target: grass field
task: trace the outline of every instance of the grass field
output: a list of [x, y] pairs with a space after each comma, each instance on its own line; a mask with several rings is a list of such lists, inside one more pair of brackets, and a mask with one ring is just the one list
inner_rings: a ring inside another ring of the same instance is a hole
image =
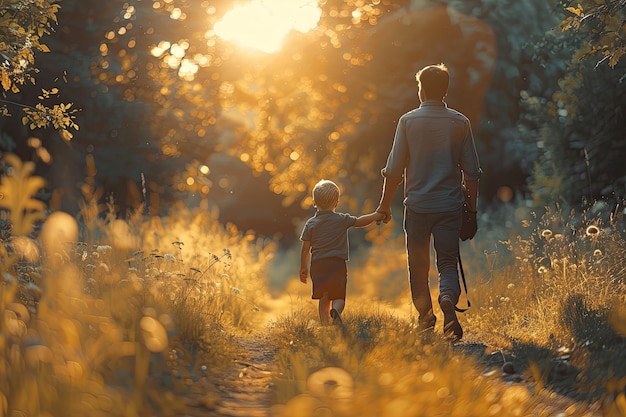
[[[273, 416], [547, 416], [626, 415], [626, 281], [623, 208], [593, 207], [583, 213], [566, 213], [554, 208], [535, 213], [523, 208], [507, 207], [481, 217], [478, 237], [461, 245], [472, 307], [460, 319], [466, 331], [463, 342], [453, 347], [436, 334], [426, 335], [416, 331], [416, 317], [409, 298], [402, 236], [397, 226], [371, 227], [364, 232], [369, 243], [351, 257], [347, 306], [344, 314], [345, 330], [319, 325], [309, 287], [297, 282], [298, 257], [279, 256], [278, 243], [219, 223], [214, 211], [176, 206], [169, 217], [145, 218], [140, 210], [121, 221], [111, 207], [98, 207], [95, 190], [86, 187], [79, 219], [60, 212], [50, 213], [33, 197], [42, 184], [30, 175], [29, 166], [15, 161], [14, 175], [3, 177], [0, 191], [15, 198], [0, 200], [4, 214], [0, 250], [0, 312], [0, 416], [178, 416], [187, 413], [186, 398], [193, 394], [209, 408], [220, 398], [215, 382], [233, 363], [235, 339], [263, 332], [275, 352]], [[552, 399], [556, 392], [572, 401], [570, 406], [560, 410]], [[280, 261], [281, 279], [272, 277]]]

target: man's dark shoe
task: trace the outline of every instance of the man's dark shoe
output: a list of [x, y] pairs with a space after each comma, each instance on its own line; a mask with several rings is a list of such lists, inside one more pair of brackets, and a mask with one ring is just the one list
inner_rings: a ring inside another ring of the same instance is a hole
[[442, 296], [439, 301], [440, 306], [444, 315], [444, 327], [443, 331], [445, 337], [453, 342], [459, 341], [463, 335], [463, 330], [460, 324], [456, 315], [455, 306], [450, 297], [446, 296]]
[[340, 315], [338, 311], [334, 309], [331, 309], [330, 311], [330, 315], [332, 320], [332, 324], [336, 326], [343, 327], [343, 323]]

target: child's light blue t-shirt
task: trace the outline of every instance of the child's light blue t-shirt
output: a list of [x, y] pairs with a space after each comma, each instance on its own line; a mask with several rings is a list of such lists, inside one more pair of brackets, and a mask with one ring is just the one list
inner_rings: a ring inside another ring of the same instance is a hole
[[357, 217], [346, 213], [339, 213], [329, 210], [318, 210], [314, 216], [307, 220], [303, 229], [300, 239], [303, 241], [309, 241], [311, 245], [311, 253], [312, 260], [316, 260], [331, 257], [338, 257], [347, 260], [349, 259], [349, 246], [347, 230], [355, 224]]

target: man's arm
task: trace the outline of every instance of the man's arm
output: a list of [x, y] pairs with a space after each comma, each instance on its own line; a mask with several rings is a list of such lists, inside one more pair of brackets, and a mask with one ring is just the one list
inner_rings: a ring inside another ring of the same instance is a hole
[[300, 262], [300, 272], [299, 274], [301, 282], [306, 283], [308, 275], [308, 268], [310, 256], [310, 252], [311, 246], [310, 241], [303, 241], [302, 244]]
[[391, 204], [393, 197], [399, 186], [402, 183], [403, 177], [388, 177], [384, 176], [382, 191], [382, 195], [381, 200], [378, 207], [376, 211], [384, 214], [385, 216], [383, 220], [385, 224], [391, 221]]

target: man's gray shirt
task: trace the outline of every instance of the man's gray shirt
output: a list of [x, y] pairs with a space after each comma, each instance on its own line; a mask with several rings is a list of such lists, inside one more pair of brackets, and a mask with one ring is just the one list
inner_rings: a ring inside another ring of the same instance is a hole
[[450, 108], [442, 101], [427, 100], [417, 108], [406, 113], [399, 119], [392, 148], [385, 167], [382, 171], [383, 176], [393, 178], [404, 177], [405, 187], [405, 205], [415, 212], [422, 213], [450, 212], [458, 209], [465, 203], [461, 186], [462, 172], [467, 180], [478, 180], [481, 171], [469, 120], [463, 114]]
[[311, 246], [312, 260], [316, 260], [331, 257], [337, 257], [348, 260], [349, 252], [348, 234], [347, 230], [355, 224], [357, 217], [343, 213], [339, 213], [329, 210], [318, 210], [314, 216], [307, 220], [303, 229], [301, 236], [301, 240], [310, 242]]

